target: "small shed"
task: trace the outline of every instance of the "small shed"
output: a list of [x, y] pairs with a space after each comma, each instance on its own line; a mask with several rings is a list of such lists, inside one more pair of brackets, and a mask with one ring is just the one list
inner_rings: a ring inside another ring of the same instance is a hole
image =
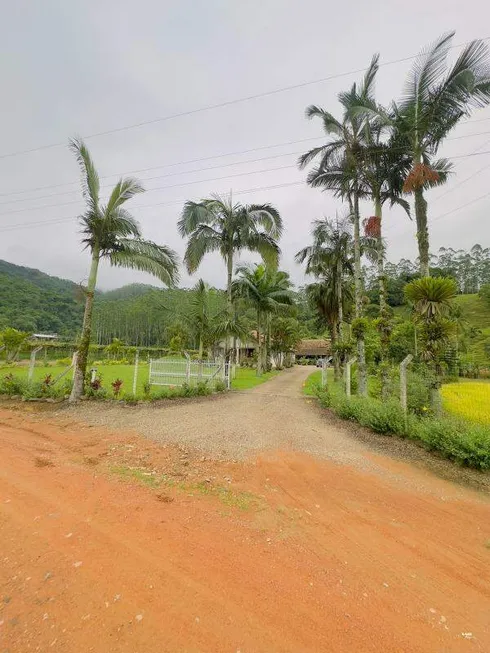
[[316, 358], [329, 356], [331, 353], [331, 343], [329, 339], [303, 339], [298, 342], [295, 351], [295, 356], [298, 358]]

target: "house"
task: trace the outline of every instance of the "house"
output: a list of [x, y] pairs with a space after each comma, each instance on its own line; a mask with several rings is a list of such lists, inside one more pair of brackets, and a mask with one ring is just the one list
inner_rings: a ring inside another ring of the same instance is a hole
[[331, 355], [331, 343], [329, 339], [302, 339], [297, 343], [294, 354], [296, 358], [306, 358], [311, 359], [316, 358], [327, 357]]

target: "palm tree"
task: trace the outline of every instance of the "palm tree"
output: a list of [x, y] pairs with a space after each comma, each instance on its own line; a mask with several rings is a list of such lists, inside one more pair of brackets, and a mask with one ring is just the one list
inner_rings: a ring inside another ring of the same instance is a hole
[[342, 291], [344, 278], [353, 275], [352, 242], [352, 237], [347, 222], [336, 220], [336, 222], [327, 219], [314, 221], [312, 230], [313, 244], [302, 249], [295, 254], [295, 260], [299, 263], [306, 263], [306, 274], [312, 274], [318, 278], [327, 276], [331, 277], [338, 304], [338, 331], [340, 335], [343, 318], [343, 307]]
[[325, 274], [320, 281], [310, 284], [306, 287], [306, 292], [308, 300], [310, 304], [317, 314], [319, 322], [323, 329], [328, 329], [331, 338], [333, 355], [334, 373], [334, 377], [336, 381], [340, 379], [341, 363], [341, 357], [339, 351], [339, 347], [342, 335], [339, 329], [340, 315], [344, 315], [349, 308], [352, 300], [351, 284], [346, 277], [343, 279], [342, 300], [339, 304], [338, 280], [335, 279], [333, 274]]
[[[331, 333], [333, 348], [334, 372], [336, 379], [339, 375], [340, 365], [336, 344], [341, 335], [344, 317], [345, 287], [350, 285], [348, 280], [353, 276], [352, 238], [349, 227], [345, 220], [333, 222], [327, 219], [315, 221], [312, 232], [313, 244], [304, 248], [297, 253], [295, 258], [298, 263], [306, 263], [306, 273], [312, 274], [323, 281], [323, 287], [320, 283], [318, 290], [320, 299], [314, 301], [317, 311], [321, 306], [319, 312], [328, 314], [327, 322]], [[336, 321], [331, 324], [331, 319], [335, 315]]]
[[446, 59], [453, 43], [454, 31], [443, 36], [417, 57], [407, 80], [402, 99], [398, 106], [393, 104], [389, 121], [395, 129], [394, 147], [404, 148], [411, 159], [411, 169], [405, 180], [404, 191], [414, 194], [420, 269], [421, 276], [429, 276], [429, 237], [426, 199], [423, 194], [427, 188], [445, 181], [452, 165], [446, 160], [433, 161], [439, 147], [449, 133], [463, 117], [469, 116], [473, 107], [485, 107], [490, 101], [490, 65], [488, 49], [483, 41], [477, 39], [465, 47], [451, 69], [447, 71]]
[[[328, 143], [314, 148], [300, 157], [299, 165], [302, 169], [318, 157], [320, 161], [317, 167], [308, 173], [307, 182], [311, 186], [333, 191], [334, 195], [347, 200], [354, 225], [354, 267], [355, 313], [356, 318], [362, 317], [363, 297], [361, 260], [361, 242], [359, 201], [367, 192], [361, 176], [365, 144], [364, 134], [365, 116], [355, 112], [355, 108], [361, 105], [366, 106], [374, 104], [374, 82], [378, 67], [378, 56], [374, 56], [359, 88], [355, 82], [350, 90], [339, 94], [338, 98], [343, 110], [342, 120], [338, 120], [329, 112], [315, 105], [308, 107], [305, 114], [309, 118], [317, 117], [322, 120], [324, 131], [329, 137]], [[364, 336], [360, 333], [357, 341], [359, 381], [359, 393], [363, 395], [367, 394], [367, 379]]]
[[449, 316], [453, 305], [453, 301], [457, 294], [457, 285], [453, 278], [436, 277], [432, 278], [428, 277], [414, 280], [405, 286], [405, 298], [412, 303], [416, 314], [420, 320], [427, 321], [435, 320]]
[[[256, 321], [257, 325], [256, 334], [258, 345], [257, 376], [261, 375], [264, 364], [267, 360], [270, 343], [270, 316], [281, 312], [294, 304], [294, 295], [291, 289], [291, 283], [288, 273], [269, 268], [262, 264], [252, 266], [240, 266], [237, 270], [238, 277], [233, 283], [233, 291], [234, 295], [243, 299], [256, 310]], [[264, 340], [266, 344], [264, 357]]]
[[115, 185], [106, 204], [101, 203], [99, 194], [100, 190], [99, 177], [89, 151], [81, 140], [73, 139], [70, 143], [70, 149], [75, 154], [81, 173], [82, 192], [86, 203], [86, 210], [79, 218], [84, 237], [82, 241], [91, 254], [91, 265], [88, 279], [82, 331], [75, 370], [74, 381], [70, 401], [78, 401], [84, 392], [84, 384], [91, 333], [93, 304], [99, 264], [102, 259], [107, 259], [111, 265], [143, 271], [153, 275], [167, 285], [172, 285], [178, 278], [178, 270], [177, 255], [170, 248], [142, 239], [140, 227], [132, 215], [124, 208], [124, 204], [137, 194], [143, 192], [143, 188], [137, 179], [131, 178], [123, 178]]
[[184, 260], [189, 273], [196, 272], [205, 254], [218, 251], [227, 265], [227, 288], [228, 310], [232, 313], [232, 281], [235, 257], [240, 251], [245, 250], [259, 253], [266, 264], [277, 265], [280, 252], [278, 242], [283, 228], [281, 216], [275, 207], [269, 204], [259, 204], [243, 205], [239, 203], [233, 204], [231, 192], [229, 198], [222, 198], [218, 195], [213, 195], [208, 199], [204, 199], [199, 202], [186, 201], [178, 226], [181, 237], [189, 237]]
[[209, 286], [200, 278], [193, 289], [193, 293], [186, 319], [197, 336], [199, 344], [199, 360], [202, 360], [205, 346], [209, 344], [211, 329], [211, 318], [209, 304]]

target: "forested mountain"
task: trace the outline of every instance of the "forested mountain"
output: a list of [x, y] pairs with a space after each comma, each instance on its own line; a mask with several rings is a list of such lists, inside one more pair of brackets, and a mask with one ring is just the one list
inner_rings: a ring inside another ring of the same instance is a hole
[[[176, 336], [190, 347], [195, 347], [195, 334], [187, 321], [194, 292], [189, 289], [160, 289], [155, 286], [135, 283], [110, 291], [97, 293], [94, 309], [93, 341], [99, 344], [108, 344], [115, 337], [131, 345], [144, 346], [168, 346], [169, 341]], [[76, 283], [48, 275], [37, 270], [0, 261], [0, 329], [10, 326], [23, 331], [57, 333], [65, 340], [74, 340], [80, 332], [83, 310], [83, 289]], [[431, 257], [431, 274], [454, 277], [462, 294], [477, 293], [482, 285], [490, 283], [490, 249], [475, 245], [469, 252], [442, 247], [436, 256]], [[416, 262], [403, 259], [397, 263], [386, 263], [385, 269], [387, 301], [392, 307], [404, 307], [404, 286], [419, 274]], [[296, 298], [296, 316], [304, 336], [318, 336], [323, 334], [324, 326], [320, 325], [304, 291], [299, 289]], [[366, 312], [374, 318], [379, 314], [379, 292], [375, 267], [366, 269]], [[225, 307], [224, 291], [210, 289], [210, 314], [216, 314]], [[469, 304], [462, 304], [463, 312], [467, 312]], [[481, 304], [475, 294], [474, 303]], [[244, 318], [253, 319], [244, 311]], [[478, 329], [485, 327], [479, 320]], [[468, 314], [468, 321], [473, 322], [472, 316]]]
[[23, 331], [33, 332], [37, 331], [55, 333], [68, 337], [75, 333], [79, 327], [83, 312], [82, 298], [79, 286], [73, 282], [48, 275], [38, 270], [16, 265], [0, 260], [0, 329], [10, 326]]

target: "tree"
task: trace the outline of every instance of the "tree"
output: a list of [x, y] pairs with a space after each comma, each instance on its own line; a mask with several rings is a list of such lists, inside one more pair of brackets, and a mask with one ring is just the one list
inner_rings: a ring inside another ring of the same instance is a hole
[[212, 318], [210, 314], [209, 299], [209, 286], [200, 278], [193, 289], [193, 295], [186, 319], [194, 333], [197, 335], [199, 351], [199, 358], [201, 361], [203, 357], [204, 347], [210, 344], [212, 324]]
[[237, 270], [238, 277], [233, 283], [233, 294], [242, 298], [256, 310], [256, 337], [258, 345], [257, 375], [260, 376], [268, 355], [270, 338], [270, 315], [279, 313], [294, 304], [294, 295], [291, 289], [291, 283], [288, 273], [269, 268], [262, 264], [253, 266], [240, 266]]
[[447, 160], [434, 161], [434, 157], [445, 138], [463, 117], [469, 116], [473, 107], [485, 107], [490, 101], [490, 71], [488, 49], [482, 40], [473, 41], [463, 49], [453, 67], [447, 72], [446, 59], [453, 42], [454, 31], [443, 36], [417, 57], [407, 80], [401, 102], [392, 106], [390, 122], [396, 132], [391, 146], [403, 149], [411, 158], [411, 169], [404, 182], [404, 191], [414, 194], [420, 269], [421, 276], [429, 276], [429, 237], [426, 199], [423, 192], [428, 188], [444, 182], [451, 167]]
[[15, 360], [22, 346], [26, 341], [30, 334], [7, 326], [0, 334], [0, 346], [5, 347], [6, 360], [11, 361]]
[[153, 275], [167, 285], [172, 285], [178, 278], [177, 254], [169, 248], [143, 239], [139, 225], [124, 206], [127, 201], [144, 190], [141, 184], [134, 178], [121, 178], [112, 191], [106, 204], [101, 203], [99, 177], [89, 151], [81, 140], [74, 139], [70, 143], [70, 148], [77, 160], [81, 173], [82, 192], [86, 203], [86, 210], [79, 218], [84, 237], [82, 241], [91, 254], [91, 264], [86, 291], [86, 296], [82, 330], [79, 346], [72, 392], [69, 401], [77, 401], [83, 395], [88, 353], [91, 335], [93, 304], [99, 264], [102, 259], [107, 259], [111, 265], [143, 271]]
[[274, 316], [271, 321], [271, 351], [275, 353], [277, 357], [276, 360], [278, 365], [282, 366], [285, 361], [287, 366], [291, 366], [289, 353], [293, 351], [297, 344], [301, 339], [301, 326], [297, 319], [290, 317]]
[[[309, 118], [317, 117], [323, 122], [323, 128], [329, 139], [325, 145], [314, 148], [300, 157], [299, 166], [303, 168], [319, 156], [321, 162], [308, 174], [307, 181], [309, 185], [331, 191], [340, 198], [347, 199], [354, 226], [354, 268], [355, 312], [356, 318], [361, 318], [363, 309], [363, 295], [361, 261], [361, 242], [359, 200], [367, 194], [361, 173], [365, 151], [365, 136], [364, 131], [366, 116], [356, 112], [356, 107], [374, 105], [374, 82], [378, 66], [378, 57], [374, 56], [360, 86], [354, 83], [349, 91], [340, 93], [338, 97], [343, 113], [341, 121], [337, 120], [331, 113], [315, 105], [308, 107], [305, 114]], [[367, 395], [367, 376], [364, 339], [361, 333], [357, 343], [359, 382], [359, 394]]]
[[233, 202], [231, 193], [227, 199], [215, 194], [196, 203], [191, 201], [186, 202], [178, 226], [181, 237], [189, 237], [184, 260], [188, 273], [195, 273], [207, 253], [219, 252], [227, 267], [227, 287], [228, 310], [232, 313], [232, 284], [235, 256], [243, 250], [259, 253], [266, 264], [277, 265], [280, 251], [278, 243], [283, 227], [280, 213], [271, 204], [257, 204], [245, 205]]
[[106, 354], [112, 358], [117, 359], [122, 353], [126, 344], [118, 338], [113, 338], [110, 344], [106, 346], [104, 350]]
[[[312, 233], [313, 237], [313, 244], [302, 249], [296, 255], [296, 261], [300, 263], [306, 262], [306, 272], [314, 275], [324, 283], [324, 289], [318, 288], [320, 305], [328, 297], [327, 305], [318, 312], [323, 313], [328, 305], [328, 317], [327, 321], [334, 347], [334, 368], [335, 378], [339, 377], [340, 366], [336, 344], [342, 335], [342, 325], [344, 318], [344, 305], [346, 292], [350, 295], [349, 288], [353, 270], [352, 245], [352, 237], [346, 221], [339, 221], [335, 223], [327, 219], [322, 221], [315, 221]], [[318, 308], [318, 303], [315, 299], [314, 305]], [[347, 285], [348, 291], [344, 290]]]

